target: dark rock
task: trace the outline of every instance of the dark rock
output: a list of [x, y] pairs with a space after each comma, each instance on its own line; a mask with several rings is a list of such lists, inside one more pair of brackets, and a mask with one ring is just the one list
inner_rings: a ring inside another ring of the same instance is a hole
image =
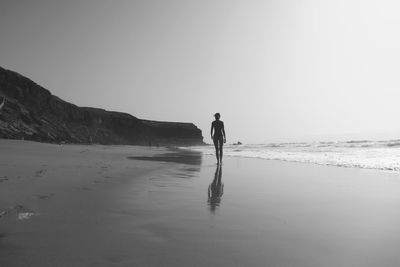
[[5, 97], [6, 101], [0, 112], [0, 138], [34, 140], [34, 141], [49, 142], [116, 144], [146, 145], [150, 143], [162, 145], [197, 145], [204, 144], [201, 130], [191, 123], [165, 122], [142, 120], [129, 114], [88, 107], [79, 107], [63, 100], [53, 95], [47, 90], [25, 77], [15, 72], [0, 68], [0, 97]]

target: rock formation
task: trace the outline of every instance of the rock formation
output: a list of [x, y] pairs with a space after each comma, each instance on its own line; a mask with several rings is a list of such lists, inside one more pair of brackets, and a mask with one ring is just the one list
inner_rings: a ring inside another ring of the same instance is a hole
[[0, 102], [4, 103], [0, 112], [0, 138], [22, 139], [46, 142], [117, 144], [142, 145], [178, 145], [183, 146], [204, 144], [201, 130], [191, 123], [163, 122], [142, 120], [126, 113], [108, 111], [96, 108], [80, 107], [62, 100], [29, 79], [15, 72], [0, 68]]

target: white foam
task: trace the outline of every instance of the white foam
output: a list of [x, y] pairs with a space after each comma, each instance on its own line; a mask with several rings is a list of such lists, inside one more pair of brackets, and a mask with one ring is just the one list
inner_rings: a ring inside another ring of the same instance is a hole
[[[400, 172], [400, 140], [378, 141], [366, 141], [328, 142], [300, 143], [284, 143], [268, 144], [246, 145], [226, 145], [224, 148], [224, 155], [229, 156], [259, 158], [271, 160], [278, 160], [339, 166], [344, 167], [353, 167], [371, 169], [390, 170]], [[202, 147], [192, 147], [192, 149], [203, 152], [205, 154], [214, 155], [214, 146], [204, 146]]]

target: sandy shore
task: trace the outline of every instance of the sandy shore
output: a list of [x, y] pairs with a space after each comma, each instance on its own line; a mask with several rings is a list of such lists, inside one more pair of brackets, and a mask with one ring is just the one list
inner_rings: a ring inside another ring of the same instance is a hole
[[108, 146], [54, 145], [20, 141], [0, 140], [0, 266], [294, 266], [298, 267], [349, 266], [400, 266], [400, 255], [397, 251], [400, 243], [400, 175], [376, 171], [321, 166], [306, 164], [239, 158], [226, 158], [221, 169], [216, 168], [213, 157], [191, 152], [184, 153], [165, 149], [125, 146]]

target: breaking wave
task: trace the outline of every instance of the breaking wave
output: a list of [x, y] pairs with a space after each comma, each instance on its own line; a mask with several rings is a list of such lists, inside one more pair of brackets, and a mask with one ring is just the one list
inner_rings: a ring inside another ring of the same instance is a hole
[[[396, 171], [400, 172], [400, 139], [381, 141], [359, 140], [328, 142], [275, 143], [242, 145], [225, 145], [224, 150], [224, 156], [259, 158], [271, 160], [279, 160], [297, 162], [311, 163], [323, 165], [330, 165], [344, 167], [352, 167], [370, 169], [375, 169]], [[214, 155], [214, 146], [210, 146], [192, 147], [191, 149], [202, 152], [205, 154]]]

